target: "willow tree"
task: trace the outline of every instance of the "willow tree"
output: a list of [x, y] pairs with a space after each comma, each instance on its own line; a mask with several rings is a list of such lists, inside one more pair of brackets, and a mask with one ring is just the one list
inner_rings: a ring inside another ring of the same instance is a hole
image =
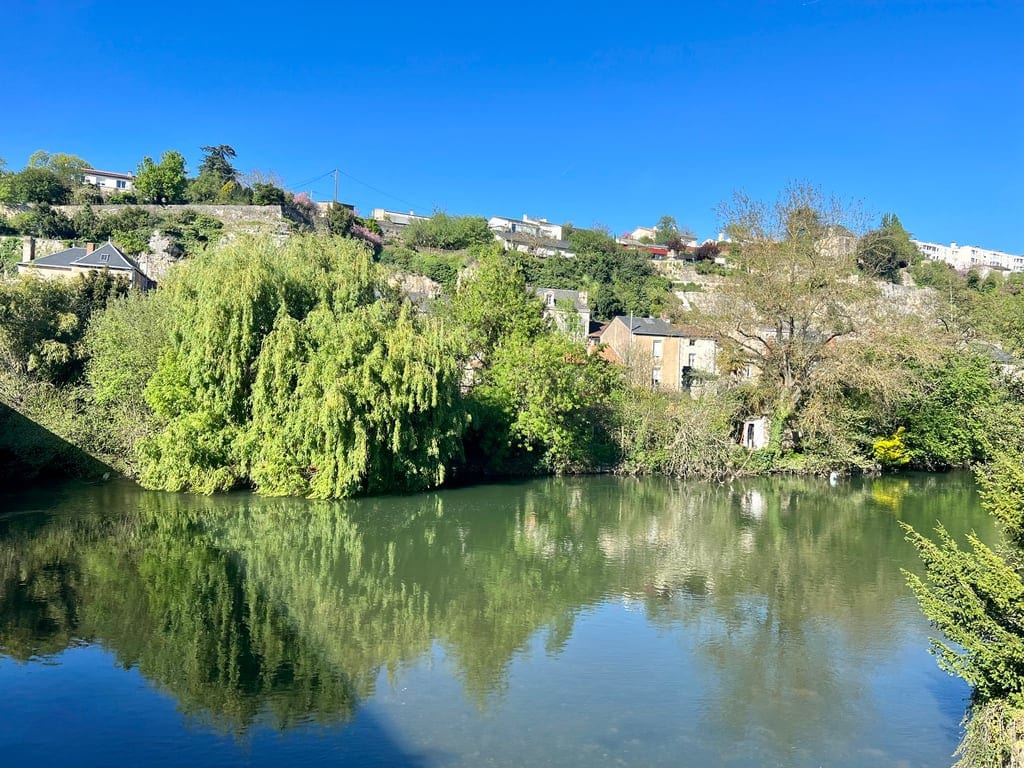
[[407, 310], [403, 311], [379, 276], [367, 251], [356, 242], [335, 238], [293, 238], [281, 247], [268, 239], [235, 240], [190, 262], [174, 276], [170, 287], [174, 321], [170, 344], [145, 392], [159, 430], [141, 446], [143, 483], [161, 489], [212, 492], [251, 482], [267, 493], [297, 493], [328, 497], [348, 495], [356, 491], [414, 487], [440, 482], [459, 418], [448, 411], [457, 399], [458, 379], [443, 361], [436, 332], [424, 332]]
[[334, 306], [320, 306], [300, 321], [281, 311], [263, 346], [252, 401], [253, 419], [248, 438], [252, 447], [251, 478], [261, 492], [277, 495], [301, 495], [319, 498], [346, 497], [362, 491], [417, 490], [442, 483], [449, 463], [459, 450], [464, 419], [458, 392], [461, 369], [439, 324], [420, 325], [410, 305], [383, 300], [348, 311]]

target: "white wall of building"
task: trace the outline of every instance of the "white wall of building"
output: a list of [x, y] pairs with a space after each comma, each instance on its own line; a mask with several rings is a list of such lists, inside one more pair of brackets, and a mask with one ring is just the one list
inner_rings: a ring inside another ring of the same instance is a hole
[[562, 240], [563, 231], [561, 225], [553, 224], [544, 219], [531, 219], [525, 214], [521, 220], [499, 217], [491, 217], [488, 222], [489, 228], [497, 232], [513, 232], [556, 240]]
[[991, 267], [1014, 272], [1024, 272], [1024, 255], [1017, 255], [969, 245], [959, 245], [954, 242], [948, 245], [911, 240], [925, 258], [946, 262], [958, 270], [968, 270], [974, 267]]
[[131, 191], [133, 188], [133, 179], [127, 174], [121, 174], [107, 173], [88, 168], [83, 174], [84, 183], [100, 187], [102, 190], [106, 190], [114, 192], [120, 192]]

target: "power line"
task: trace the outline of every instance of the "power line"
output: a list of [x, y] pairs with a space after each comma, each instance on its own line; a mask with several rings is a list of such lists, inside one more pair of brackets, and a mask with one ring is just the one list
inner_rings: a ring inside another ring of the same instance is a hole
[[296, 185], [289, 185], [293, 189], [301, 189], [335, 174], [339, 174], [379, 194], [405, 204], [414, 208], [424, 208], [424, 206], [420, 206], [415, 203], [401, 197], [394, 195], [357, 178], [346, 172], [339, 169], [331, 169], [325, 173]]

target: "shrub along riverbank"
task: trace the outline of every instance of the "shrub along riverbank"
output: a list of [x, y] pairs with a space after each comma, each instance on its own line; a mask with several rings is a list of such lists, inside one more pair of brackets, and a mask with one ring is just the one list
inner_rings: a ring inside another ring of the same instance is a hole
[[[28, 418], [150, 488], [206, 492], [251, 486], [263, 494], [332, 497], [427, 488], [447, 482], [513, 475], [598, 471], [707, 477], [774, 472], [862, 471], [906, 466], [940, 468], [984, 460], [999, 439], [1022, 422], [1017, 385], [970, 345], [930, 331], [924, 345], [913, 341], [923, 315], [872, 325], [843, 345], [788, 339], [759, 360], [760, 379], [712, 381], [699, 397], [632, 386], [622, 370], [551, 326], [519, 266], [491, 247], [474, 248], [451, 296], [421, 312], [391, 286], [390, 274], [359, 241], [311, 234], [277, 244], [267, 239], [236, 239], [183, 262], [157, 291], [133, 294], [104, 273], [69, 283], [22, 278], [0, 284], [0, 333], [5, 401]], [[789, 411], [775, 422], [774, 439], [766, 450], [749, 452], [736, 445], [740, 419], [781, 407]], [[794, 375], [798, 354], [807, 357], [806, 370]], [[866, 313], [878, 307], [858, 296]], [[725, 340], [723, 357], [738, 352]]]

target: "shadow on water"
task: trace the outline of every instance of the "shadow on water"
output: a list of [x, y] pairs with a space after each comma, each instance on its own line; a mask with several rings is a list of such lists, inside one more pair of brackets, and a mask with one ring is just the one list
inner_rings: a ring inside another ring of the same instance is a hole
[[82, 479], [99, 478], [109, 472], [112, 476], [115, 472], [107, 465], [0, 401], [0, 483], [5, 490], [29, 486], [42, 482], [52, 483], [56, 479], [78, 478]]

